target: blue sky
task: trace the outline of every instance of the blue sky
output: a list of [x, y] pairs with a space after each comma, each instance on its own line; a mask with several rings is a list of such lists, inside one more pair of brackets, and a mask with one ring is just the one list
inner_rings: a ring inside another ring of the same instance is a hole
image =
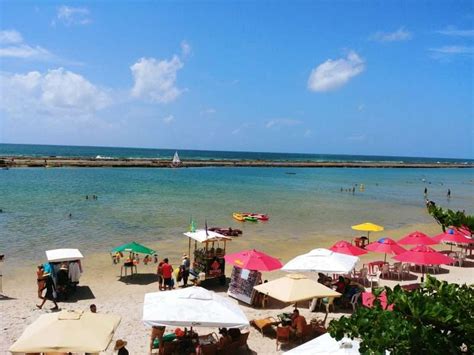
[[474, 158], [473, 104], [474, 14], [473, 1], [366, 1], [330, 1], [140, 2], [41, 2], [1, 1], [0, 61], [1, 69], [0, 142], [50, 144], [121, 146], [192, 149], [451, 157]]

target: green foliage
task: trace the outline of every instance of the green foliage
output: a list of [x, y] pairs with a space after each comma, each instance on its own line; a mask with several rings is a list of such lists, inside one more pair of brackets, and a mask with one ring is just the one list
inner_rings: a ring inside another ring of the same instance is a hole
[[339, 340], [345, 336], [361, 339], [360, 352], [364, 354], [384, 354], [386, 349], [392, 354], [447, 354], [474, 353], [474, 286], [451, 284], [428, 276], [424, 287], [411, 292], [405, 291], [398, 285], [392, 290], [388, 287], [373, 293], [378, 294], [384, 290], [387, 294], [388, 304], [394, 304], [393, 311], [385, 310], [380, 306], [380, 302], [376, 301], [373, 308], [359, 307], [351, 317], [342, 317], [338, 320], [331, 321], [328, 330], [332, 336]]
[[464, 226], [468, 228], [471, 232], [474, 231], [474, 216], [467, 215], [462, 211], [454, 211], [449, 209], [445, 210], [442, 208], [437, 206], [433, 203], [427, 205], [428, 211], [433, 218], [442, 226], [443, 232], [445, 232], [447, 227], [453, 226], [458, 227]]

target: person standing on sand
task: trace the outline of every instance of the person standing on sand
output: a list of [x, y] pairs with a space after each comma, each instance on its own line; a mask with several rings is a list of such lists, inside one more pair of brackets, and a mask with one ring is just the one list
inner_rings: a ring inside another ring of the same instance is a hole
[[182, 265], [182, 270], [183, 286], [186, 287], [187, 285], [188, 280], [190, 271], [190, 262], [189, 258], [187, 254], [183, 254]]
[[158, 263], [157, 272], [158, 280], [159, 290], [162, 291], [163, 289], [164, 280], [163, 277], [163, 271], [162, 267], [164, 263], [164, 261], [160, 261], [159, 265]]
[[162, 271], [164, 282], [164, 288], [170, 290], [172, 289], [173, 285], [172, 279], [173, 267], [167, 262], [169, 262], [168, 258], [165, 258], [162, 267]]
[[157, 339], [159, 343], [159, 354], [163, 354], [164, 352], [163, 336], [165, 331], [165, 327], [163, 326], [153, 326], [151, 330], [150, 355], [151, 354], [154, 348], [154, 343], [155, 339]]
[[44, 276], [44, 270], [43, 265], [39, 265], [37, 268], [37, 278], [38, 294], [38, 298], [43, 299], [42, 294], [42, 293], [46, 286], [46, 284]]

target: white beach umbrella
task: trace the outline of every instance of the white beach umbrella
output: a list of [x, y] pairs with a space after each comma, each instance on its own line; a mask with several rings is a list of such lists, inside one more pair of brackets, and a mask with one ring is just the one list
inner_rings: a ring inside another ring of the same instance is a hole
[[359, 257], [334, 252], [328, 249], [320, 248], [309, 251], [311, 252], [295, 257], [283, 266], [282, 270], [290, 272], [317, 272], [326, 273], [343, 274], [351, 272], [359, 260]]
[[199, 229], [201, 230], [197, 230], [194, 232], [190, 232], [184, 233], [184, 235], [197, 241], [200, 242], [225, 240], [231, 240], [232, 238], [223, 235], [212, 231], [207, 231], [203, 229]]
[[182, 289], [164, 292], [149, 293], [145, 294], [143, 310], [143, 322], [148, 326], [218, 327], [239, 328], [249, 326], [249, 322], [244, 313], [238, 305], [229, 299], [200, 287], [194, 286]]
[[55, 262], [70, 261], [82, 259], [83, 257], [82, 253], [77, 249], [55, 249], [53, 250], [47, 250], [46, 253], [47, 260], [50, 262]]
[[328, 332], [291, 350], [284, 353], [286, 355], [302, 355], [325, 354], [360, 354], [359, 349], [359, 341], [350, 339], [346, 337], [338, 341], [332, 337]]

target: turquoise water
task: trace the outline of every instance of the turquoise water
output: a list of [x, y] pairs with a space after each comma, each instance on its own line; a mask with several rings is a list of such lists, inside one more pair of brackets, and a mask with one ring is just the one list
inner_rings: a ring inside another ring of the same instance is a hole
[[[179, 154], [182, 159], [191, 159], [195, 160], [206, 159], [231, 160], [261, 160], [284, 161], [338, 161], [379, 162], [383, 161], [392, 162], [425, 162], [429, 163], [444, 162], [452, 162], [473, 164], [474, 160], [467, 159], [432, 158], [410, 157], [383, 156], [344, 155], [324, 154], [269, 153], [257, 152], [202, 151], [195, 150], [179, 150]], [[137, 158], [172, 159], [175, 149], [156, 149], [134, 148], [106, 147], [73, 146], [36, 145], [14, 144], [0, 144], [0, 156], [25, 156], [48, 157], [52, 156], [61, 157], [72, 157], [95, 158], [99, 156], [103, 158]]]
[[[471, 214], [474, 210], [474, 178], [471, 169], [351, 169], [229, 168], [157, 169], [57, 168], [26, 168], [18, 169], [0, 170], [0, 207], [4, 212], [0, 214], [0, 252], [13, 257], [37, 258], [47, 249], [59, 247], [80, 247], [83, 252], [104, 252], [122, 243], [134, 240], [145, 243], [175, 238], [182, 242], [181, 233], [187, 229], [191, 215], [201, 228], [206, 218], [209, 226], [218, 225], [244, 229], [244, 238], [258, 237], [264, 240], [282, 240], [303, 238], [308, 235], [327, 234], [337, 237], [352, 235], [351, 225], [369, 220], [384, 225], [388, 229], [415, 223], [429, 223], [433, 221], [425, 212], [423, 190], [427, 186], [430, 199], [445, 207], [465, 210]], [[268, 223], [243, 224], [233, 220], [231, 214], [235, 211], [252, 211], [269, 213], [271, 218]], [[366, 191], [360, 192], [357, 187], [355, 194], [339, 190], [363, 183]], [[85, 195], [98, 194], [98, 200], [86, 200]], [[447, 201], [446, 192], [449, 187], [453, 197]]]

